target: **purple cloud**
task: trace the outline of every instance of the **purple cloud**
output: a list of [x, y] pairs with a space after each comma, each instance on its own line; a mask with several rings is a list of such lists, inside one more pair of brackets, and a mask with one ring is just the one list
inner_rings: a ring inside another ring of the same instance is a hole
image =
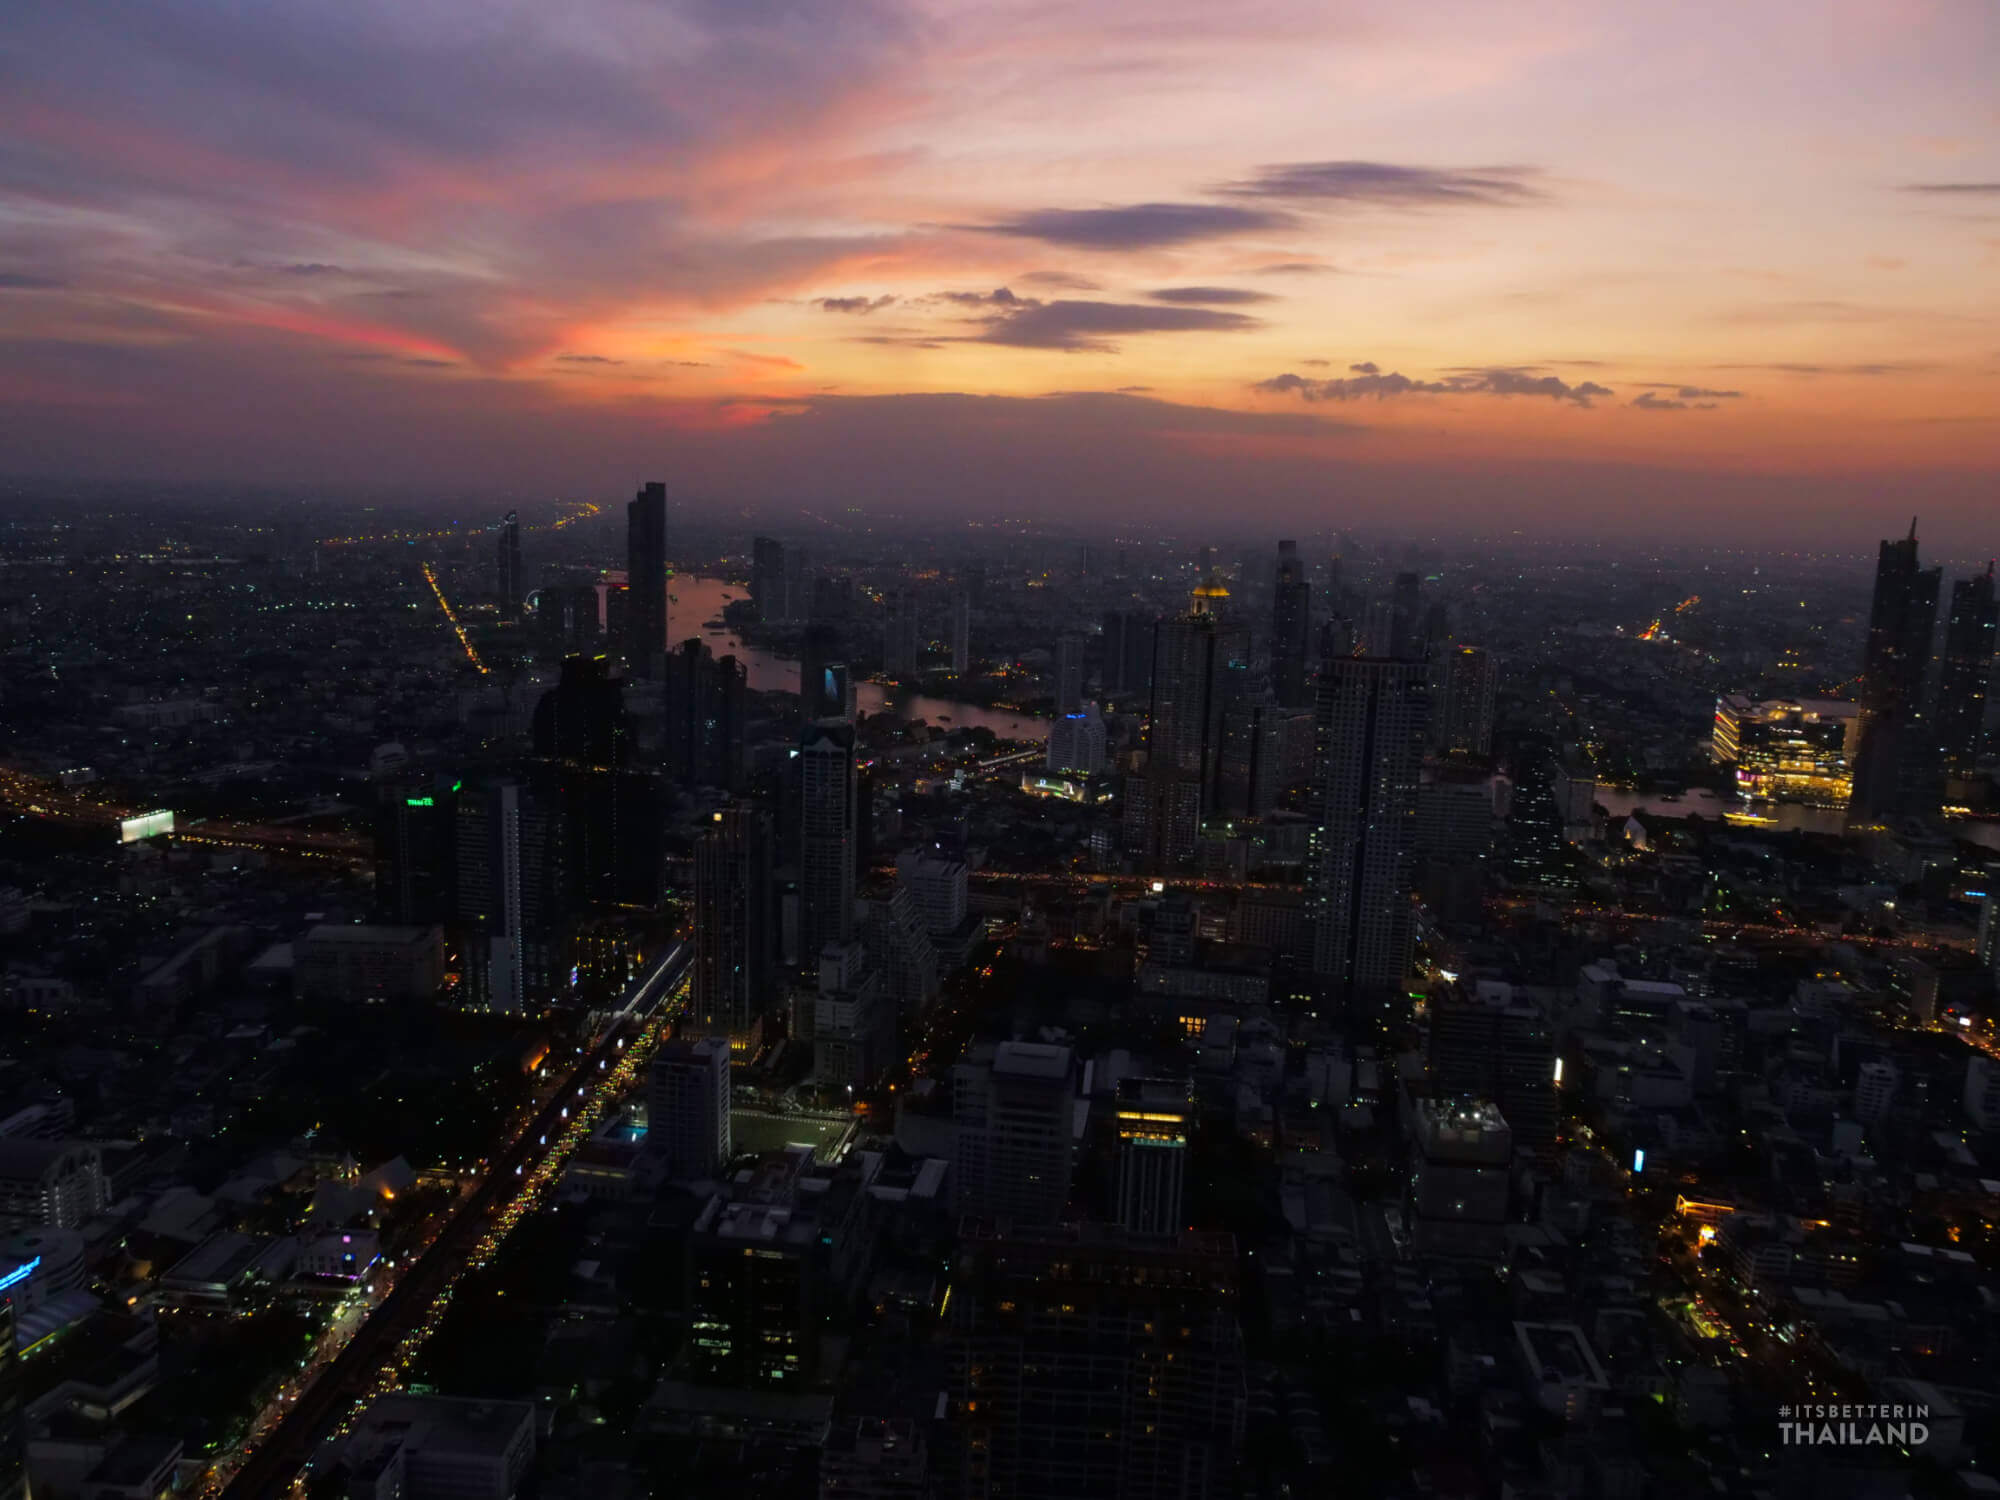
[[972, 226], [985, 232], [1020, 237], [1093, 250], [1133, 250], [1177, 245], [1292, 227], [1295, 222], [1287, 213], [1228, 204], [1154, 202], [1096, 209], [1048, 209], [1026, 212], [991, 224]]

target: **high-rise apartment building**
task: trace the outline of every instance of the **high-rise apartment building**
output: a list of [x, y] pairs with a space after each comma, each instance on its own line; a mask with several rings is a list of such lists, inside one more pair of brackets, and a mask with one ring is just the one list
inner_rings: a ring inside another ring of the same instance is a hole
[[1332, 995], [1344, 1000], [1395, 989], [1407, 971], [1413, 938], [1411, 895], [1417, 805], [1427, 714], [1427, 672], [1423, 663], [1346, 656], [1328, 661], [1322, 669], [1316, 709], [1317, 755], [1307, 867], [1309, 911], [1313, 929], [1313, 973]]
[[694, 849], [694, 964], [692, 984], [692, 1014], [698, 1027], [709, 1035], [726, 1035], [741, 1046], [756, 1022], [771, 1009], [775, 998], [774, 962], [776, 942], [772, 873], [775, 851], [770, 819], [760, 808], [738, 806], [722, 809], [697, 837]]
[[655, 679], [659, 677], [667, 648], [669, 603], [668, 592], [668, 517], [666, 488], [663, 482], [648, 482], [627, 506], [627, 592], [624, 617], [626, 658], [635, 675]]
[[1023, 1500], [1209, 1500], [1234, 1493], [1246, 1404], [1244, 1354], [1237, 1304], [1236, 1246], [1229, 1235], [1134, 1236], [1108, 1226], [1030, 1229], [973, 1225], [959, 1243], [945, 1333], [952, 1364], [951, 1404], [957, 1462], [944, 1491], [971, 1500], [1003, 1495]]
[[375, 903], [379, 917], [398, 925], [428, 925], [452, 918], [457, 784], [447, 779], [409, 778], [384, 784], [379, 790], [375, 835]]
[[1971, 773], [1984, 747], [1986, 707], [1994, 671], [1997, 629], [2000, 625], [2000, 603], [1996, 602], [1994, 568], [1990, 562], [1985, 573], [1954, 582], [1939, 668], [1935, 714], [1936, 736], [1944, 770], [1949, 776]]
[[1281, 540], [1275, 581], [1270, 655], [1272, 691], [1282, 706], [1302, 709], [1310, 705], [1309, 649], [1311, 638], [1311, 587], [1295, 540]]
[[800, 878], [800, 965], [808, 974], [817, 972], [820, 954], [828, 944], [846, 944], [853, 936], [858, 801], [854, 728], [845, 722], [825, 720], [807, 726], [799, 748], [798, 851]]
[[1186, 1080], [1121, 1078], [1113, 1117], [1118, 1139], [1117, 1222], [1132, 1234], [1177, 1236], [1182, 1231], [1187, 1151], [1196, 1113], [1191, 1090]]
[[1906, 813], [1935, 812], [1937, 804], [1935, 736], [1924, 723], [1925, 696], [1941, 576], [1940, 569], [1920, 570], [1915, 519], [1907, 537], [1880, 543], [1860, 695], [1862, 714], [1851, 807], [1858, 818], [1875, 819]]
[[1069, 1047], [1010, 1040], [954, 1066], [953, 1105], [957, 1145], [954, 1208], [958, 1213], [1025, 1226], [1055, 1224], [1064, 1218], [1071, 1186], [1075, 1063]]
[[730, 1064], [731, 1048], [727, 1037], [712, 1036], [694, 1040], [678, 1040], [662, 1045], [649, 1066], [647, 1144], [676, 1179], [712, 1178], [732, 1156]]
[[1432, 659], [1433, 703], [1430, 740], [1434, 750], [1483, 758], [1491, 753], [1498, 673], [1492, 657], [1480, 647], [1461, 645], [1437, 653]]

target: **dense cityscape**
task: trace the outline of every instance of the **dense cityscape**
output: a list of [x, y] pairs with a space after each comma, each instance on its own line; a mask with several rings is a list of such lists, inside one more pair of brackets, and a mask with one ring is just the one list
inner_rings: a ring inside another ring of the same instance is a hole
[[1999, 1491], [2000, 781], [1993, 565], [1927, 551], [1921, 518], [1883, 514], [1879, 553], [1642, 548], [1558, 537], [1419, 538], [1331, 528], [1290, 538], [813, 511], [724, 518], [651, 481], [622, 496], [466, 510], [15, 486], [0, 517], [0, 1335], [0, 1482], [43, 1500], [738, 1495], [854, 1500], [1039, 1497], [1982, 1495]]

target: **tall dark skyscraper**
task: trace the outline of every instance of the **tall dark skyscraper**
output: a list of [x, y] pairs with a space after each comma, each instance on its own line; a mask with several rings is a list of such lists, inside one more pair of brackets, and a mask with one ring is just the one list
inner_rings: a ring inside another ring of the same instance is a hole
[[523, 788], [508, 780], [467, 790], [454, 807], [454, 922], [464, 963], [464, 988], [459, 1002], [467, 1008], [518, 1014], [526, 1008], [526, 945], [522, 856]]
[[1156, 868], [1192, 855], [1202, 819], [1222, 805], [1225, 712], [1247, 694], [1249, 641], [1246, 631], [1222, 617], [1228, 591], [1212, 577], [1194, 591], [1188, 613], [1159, 623], [1156, 632], [1144, 774], [1129, 779], [1124, 824], [1127, 850]]
[[1286, 707], [1305, 707], [1311, 702], [1308, 658], [1311, 633], [1311, 588], [1295, 540], [1280, 540], [1273, 605], [1273, 620], [1270, 653], [1272, 688], [1280, 704]]
[[1430, 730], [1431, 746], [1438, 751], [1483, 757], [1491, 752], [1497, 681], [1497, 665], [1485, 650], [1472, 646], [1458, 646], [1443, 651], [1432, 658], [1433, 695]]
[[1409, 963], [1413, 933], [1411, 902], [1417, 807], [1427, 716], [1427, 668], [1421, 663], [1346, 656], [1329, 660], [1322, 669], [1316, 705], [1317, 763], [1311, 807], [1313, 823], [1307, 860], [1308, 911], [1313, 931], [1313, 973], [1335, 999], [1346, 1001], [1391, 990], [1401, 982]]
[[381, 788], [375, 828], [375, 896], [378, 913], [388, 922], [401, 925], [441, 923], [451, 918], [456, 786], [451, 780], [411, 778], [388, 783]]
[[800, 550], [767, 536], [758, 536], [753, 541], [750, 597], [757, 608], [759, 619], [766, 623], [787, 623], [805, 618], [812, 603], [813, 588], [806, 574], [805, 559]]
[[951, 1364], [951, 1408], [959, 1462], [940, 1494], [973, 1497], [1109, 1497], [1113, 1500], [1214, 1500], [1233, 1492], [1246, 1403], [1243, 1340], [1237, 1313], [1236, 1244], [1220, 1234], [1136, 1235], [1096, 1225], [1033, 1229], [967, 1220], [952, 1273], [953, 1295], [943, 1323]]
[[700, 639], [690, 637], [669, 657], [666, 690], [666, 752], [669, 771], [682, 784], [736, 790], [743, 782], [747, 681], [746, 668], [731, 654], [717, 659]]
[[1996, 605], [1994, 568], [1990, 562], [1985, 573], [1954, 583], [1939, 668], [1935, 713], [1936, 735], [1946, 774], [1962, 774], [1971, 771], [1983, 748], [1985, 711], [1994, 668], [1997, 628], [2000, 624], [2000, 606]]
[[504, 517], [498, 532], [496, 550], [497, 603], [502, 620], [514, 620], [520, 618], [524, 595], [521, 558], [520, 525], [517, 511], [509, 511]]
[[[605, 905], [649, 906], [658, 897], [664, 823], [656, 777], [634, 765], [635, 751], [620, 678], [605, 657], [565, 659], [559, 684], [541, 697], [533, 718], [533, 744], [538, 763], [531, 778], [536, 812], [546, 815], [550, 838], [539, 851], [531, 842], [523, 858], [528, 889], [545, 897], [551, 922]], [[524, 831], [543, 826], [530, 819]]]
[[1391, 602], [1391, 629], [1389, 655], [1396, 660], [1414, 660], [1426, 655], [1420, 592], [1421, 577], [1412, 571], [1396, 574]]
[[1102, 683], [1105, 696], [1115, 699], [1144, 699], [1150, 694], [1154, 635], [1158, 622], [1153, 616], [1134, 611], [1113, 611], [1103, 617], [1103, 660]]
[[855, 865], [858, 801], [854, 728], [845, 722], [822, 720], [806, 727], [799, 749], [798, 844], [800, 879], [800, 966], [808, 973], [817, 973], [821, 952], [828, 943], [847, 943], [854, 936]]
[[769, 816], [760, 809], [739, 806], [722, 809], [696, 839], [694, 854], [694, 930], [693, 1017], [705, 1034], [729, 1036], [740, 1044], [773, 1001], [775, 923], [772, 875], [774, 848]]
[[663, 668], [668, 629], [667, 491], [663, 482], [648, 482], [627, 506], [627, 597], [624, 621], [626, 657], [635, 675], [657, 679]]
[[1083, 675], [1084, 637], [1065, 633], [1057, 642], [1055, 657], [1056, 710], [1059, 715], [1068, 715], [1080, 710], [1083, 700]]
[[1936, 812], [1936, 738], [1923, 722], [1925, 693], [1941, 576], [1939, 569], [1919, 570], [1915, 519], [1906, 538], [1881, 542], [1861, 684], [1861, 727], [1851, 806], [1855, 815], [1865, 820], [1906, 813]]

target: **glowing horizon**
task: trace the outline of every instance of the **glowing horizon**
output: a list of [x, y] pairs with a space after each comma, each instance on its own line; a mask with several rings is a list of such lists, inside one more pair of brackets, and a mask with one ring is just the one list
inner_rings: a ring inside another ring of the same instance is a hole
[[1111, 505], [1117, 459], [1185, 505], [1231, 481], [1281, 514], [1399, 483], [1448, 517], [1452, 482], [1527, 514], [1621, 520], [1603, 474], [1653, 497], [1717, 492], [1746, 528], [1797, 525], [1817, 484], [1842, 535], [1877, 525], [1848, 509], [1872, 493], [1974, 538], [2000, 467], [2000, 17], [1979, 0], [1777, 0], [1757, 8], [1303, 4], [1095, 6], [595, 0], [579, 6], [231, 6], [188, 0], [82, 8], [31, 0], [0, 41], [0, 465], [21, 474], [340, 479], [622, 488], [639, 470], [670, 472], [719, 502], [879, 484], [908, 496], [1008, 455], [1016, 469], [963, 502], [1026, 489], [1054, 510]]

